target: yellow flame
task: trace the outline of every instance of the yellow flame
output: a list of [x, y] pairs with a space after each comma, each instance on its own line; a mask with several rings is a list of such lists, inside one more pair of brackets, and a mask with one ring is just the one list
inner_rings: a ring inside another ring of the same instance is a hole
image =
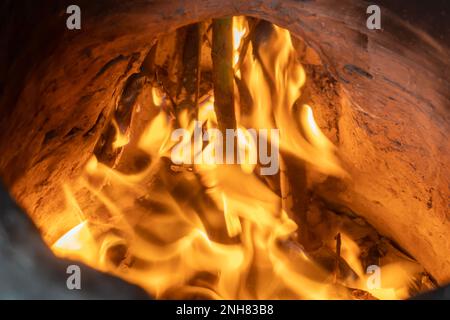
[[129, 137], [126, 133], [122, 133], [115, 119], [114, 120], [113, 118], [112, 123], [115, 129], [116, 134], [115, 139], [112, 145], [114, 149], [116, 149], [124, 146], [128, 144], [129, 142]]
[[225, 193], [222, 193], [223, 207], [223, 209], [225, 220], [226, 225], [228, 233], [229, 236], [232, 237], [236, 236], [241, 233], [242, 230], [240, 222], [238, 217], [229, 211], [226, 198]]
[[159, 106], [163, 103], [164, 95], [161, 91], [161, 90], [155, 87], [154, 86], [151, 90], [152, 97], [152, 101], [154, 106]]
[[246, 21], [244, 17], [236, 17], [234, 18], [233, 19], [233, 50], [234, 48], [233, 55], [233, 68], [235, 68], [236, 67], [239, 60], [241, 44], [243, 39], [247, 32], [246, 24], [245, 26]]
[[88, 221], [84, 221], [75, 226], [55, 242], [52, 246], [54, 253], [62, 257], [74, 259], [79, 259], [84, 262], [89, 264], [93, 264], [100, 268], [102, 267], [97, 264], [98, 259], [97, 244], [90, 231], [88, 225]]

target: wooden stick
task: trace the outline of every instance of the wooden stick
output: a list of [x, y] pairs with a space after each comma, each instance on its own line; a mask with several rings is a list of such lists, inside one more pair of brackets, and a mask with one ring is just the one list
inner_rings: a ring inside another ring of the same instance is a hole
[[294, 215], [292, 210], [293, 208], [293, 199], [291, 187], [288, 176], [287, 172], [286, 165], [282, 156], [280, 154], [279, 158], [280, 178], [280, 186], [281, 202], [281, 206], [284, 211], [291, 217]]
[[338, 233], [335, 238], [336, 240], [336, 251], [335, 270], [335, 277], [334, 282], [337, 283], [337, 282], [340, 278], [340, 264], [341, 246], [341, 235], [342, 234]]
[[177, 96], [179, 111], [183, 109], [187, 109], [191, 111], [191, 115], [195, 117], [197, 110], [199, 96], [200, 74], [200, 62], [202, 42], [202, 23], [197, 23], [186, 27], [186, 38], [183, 50], [183, 68], [181, 85], [178, 89]]
[[232, 17], [226, 17], [228, 18], [214, 19], [212, 24], [213, 26], [212, 52], [214, 96], [215, 99], [214, 106], [220, 130], [224, 133], [226, 129], [236, 129], [236, 123], [234, 101], [234, 73], [232, 64], [233, 50]]
[[[282, 198], [288, 195], [286, 203], [288, 207], [287, 213], [294, 219], [298, 226], [298, 240], [307, 251], [313, 250], [317, 249], [316, 244], [315, 237], [311, 230], [307, 226], [306, 218], [308, 207], [310, 202], [310, 198], [307, 186], [306, 175], [306, 169], [304, 163], [300, 160], [285, 152], [281, 152], [280, 157], [280, 180], [280, 188], [282, 191]], [[288, 192], [282, 190], [290, 190]]]
[[117, 130], [122, 135], [126, 134], [129, 130], [132, 115], [137, 97], [140, 95], [144, 86], [146, 79], [147, 78], [140, 73], [135, 73], [129, 77], [125, 83], [122, 93], [118, 102], [117, 107], [105, 130], [102, 134], [94, 149], [94, 152], [99, 162], [103, 163], [111, 167], [114, 167], [119, 159], [123, 149], [122, 147], [116, 148], [114, 146], [114, 142], [118, 133]]

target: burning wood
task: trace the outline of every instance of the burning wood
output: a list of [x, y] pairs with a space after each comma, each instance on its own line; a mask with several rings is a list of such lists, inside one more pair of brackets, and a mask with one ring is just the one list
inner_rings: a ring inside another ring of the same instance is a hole
[[[405, 64], [384, 45], [394, 41], [381, 32], [367, 33], [355, 26], [353, 11], [343, 18], [328, 4], [286, 2], [296, 17], [288, 20], [271, 5], [256, 6], [252, 1], [234, 8], [224, 3], [223, 15], [239, 12], [265, 17], [289, 27], [293, 34], [304, 36], [307, 43], [292, 36], [288, 30], [256, 18], [235, 17], [207, 20], [218, 16], [216, 0], [207, 0], [212, 6], [186, 8], [183, 14], [162, 15], [148, 24], [148, 7], [156, 6], [163, 11], [174, 12], [173, 5], [163, 2], [139, 2], [122, 8], [127, 12], [116, 16], [118, 23], [105, 32], [92, 20], [92, 35], [64, 36], [64, 45], [49, 50], [61, 65], [58, 70], [39, 80], [50, 58], [30, 67], [29, 84], [15, 92], [8, 83], [2, 102], [10, 108], [2, 123], [12, 142], [0, 142], [0, 149], [8, 151], [0, 165], [5, 182], [38, 225], [55, 254], [81, 261], [139, 285], [156, 297], [249, 298], [347, 298], [352, 299], [405, 298], [436, 285], [428, 270], [441, 282], [448, 278], [447, 241], [441, 247], [429, 239], [442, 239], [449, 225], [436, 214], [442, 206], [445, 180], [425, 168], [418, 168], [414, 156], [426, 157], [425, 148], [409, 142], [429, 131], [431, 136], [420, 143], [433, 148], [432, 155], [446, 154], [446, 145], [430, 143], [445, 132], [442, 84], [431, 87], [425, 80], [436, 73], [443, 50], [428, 38], [419, 43], [437, 54], [422, 66], [419, 55], [406, 54]], [[233, 129], [232, 161], [225, 165], [218, 155], [223, 152], [226, 129]], [[366, 65], [375, 53], [392, 65]], [[426, 217], [415, 231], [407, 232], [416, 216]], [[405, 119], [418, 121], [418, 134], [402, 123]], [[77, 73], [71, 90], [67, 90], [66, 72]], [[41, 95], [36, 108], [25, 107], [37, 92]], [[264, 171], [275, 159], [279, 159], [279, 171]], [[78, 66], [66, 63], [74, 58], [74, 52], [83, 54]], [[386, 117], [385, 105], [397, 110], [393, 118]], [[420, 264], [407, 251], [385, 235], [391, 236], [420, 260]], [[377, 93], [371, 104], [363, 102], [372, 92]], [[252, 134], [280, 130], [279, 138], [268, 134]], [[10, 133], [17, 127], [25, 142]], [[182, 22], [204, 21], [176, 29]], [[321, 32], [325, 24], [331, 28], [324, 37]], [[396, 51], [407, 52], [404, 46], [395, 44]], [[445, 176], [445, 167], [440, 163], [437, 170]], [[178, 140], [174, 135], [177, 129], [184, 131]], [[149, 44], [149, 33], [159, 37]], [[423, 248], [430, 243], [433, 247], [426, 253]], [[65, 207], [58, 201], [65, 195]], [[408, 79], [417, 79], [417, 88]], [[111, 14], [119, 11], [113, 4]], [[415, 109], [404, 109], [412, 103]]]
[[[334, 147], [315, 122], [313, 108], [307, 105], [310, 94], [300, 99], [307, 74], [298, 61], [289, 32], [273, 25], [239, 17], [213, 20], [203, 38], [200, 23], [187, 27], [174, 38], [160, 39], [145, 61], [142, 74], [128, 80], [115, 115], [115, 138], [108, 145], [111, 150], [126, 150], [115, 157], [116, 163], [93, 160], [87, 166], [78, 190], [66, 185], [68, 212], [82, 211], [82, 220], [52, 245], [55, 253], [67, 257], [78, 258], [99, 269], [111, 272], [141, 286], [157, 297], [169, 297], [177, 287], [179, 294], [216, 298], [350, 298], [355, 299], [404, 298], [409, 295], [409, 282], [424, 270], [414, 261], [404, 257], [387, 260], [370, 260], [375, 255], [366, 250], [366, 241], [376, 241], [381, 237], [367, 224], [359, 225], [347, 217], [334, 213], [314, 195], [311, 172], [326, 176], [345, 177]], [[138, 102], [137, 95], [147, 87], [140, 85], [145, 74], [154, 86], [151, 90], [153, 112], [147, 125], [141, 124], [131, 136], [138, 142], [117, 144], [124, 127], [137, 127], [130, 113]], [[396, 265], [408, 266], [404, 279], [376, 287], [367, 287], [370, 276], [364, 268], [375, 264], [383, 270], [385, 280], [399, 271]], [[202, 60], [201, 48], [208, 45], [210, 35], [212, 39], [211, 60], [213, 91], [201, 92], [201, 66], [209, 65]], [[269, 156], [282, 154], [278, 182], [272, 183], [273, 178], [262, 179], [264, 172], [254, 173], [255, 168], [265, 165]], [[131, 159], [140, 154], [147, 154], [149, 159], [143, 167], [131, 174], [125, 173]], [[249, 106], [244, 112], [240, 112], [240, 96], [234, 93], [235, 83], [250, 95]], [[260, 130], [280, 128], [282, 132], [278, 139], [271, 135], [258, 136], [250, 134], [252, 126]], [[227, 129], [236, 129], [231, 139], [236, 139], [232, 149], [218, 142]], [[237, 157], [217, 158], [224, 148], [238, 153]], [[239, 160], [239, 166], [225, 165], [230, 159]], [[182, 139], [178, 139], [175, 130], [183, 130]], [[197, 161], [210, 154], [212, 161]], [[91, 196], [79, 199], [81, 190]], [[181, 57], [175, 52], [183, 48]], [[93, 184], [98, 179], [104, 183]]]
[[214, 98], [215, 112], [217, 117], [220, 130], [225, 133], [226, 129], [232, 129], [236, 128], [236, 124], [234, 102], [234, 88], [233, 55], [233, 26], [231, 17], [230, 18], [216, 19], [212, 22], [213, 29], [212, 53], [213, 67]]

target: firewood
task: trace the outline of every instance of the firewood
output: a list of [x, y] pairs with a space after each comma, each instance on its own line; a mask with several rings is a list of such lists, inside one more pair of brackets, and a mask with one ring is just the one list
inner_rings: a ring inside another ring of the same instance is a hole
[[336, 253], [335, 272], [335, 283], [340, 277], [340, 263], [341, 253], [341, 235], [342, 234], [338, 233], [335, 238], [336, 240]]
[[171, 33], [166, 35], [160, 36], [156, 45], [152, 67], [146, 65], [145, 63], [146, 69], [153, 69], [155, 74], [155, 85], [159, 87], [166, 95], [171, 103], [172, 110], [173, 115], [175, 115], [175, 111], [178, 107], [178, 101], [177, 96], [181, 91], [183, 74], [186, 63], [183, 62], [184, 49], [186, 44], [187, 33], [189, 26], [177, 29], [175, 33]]
[[284, 181], [280, 183], [280, 190], [286, 189], [290, 192], [282, 191], [282, 198], [289, 197], [285, 200], [289, 205], [287, 208], [287, 212], [290, 216], [298, 225], [298, 240], [307, 251], [312, 251], [318, 249], [322, 244], [321, 239], [314, 234], [308, 226], [307, 221], [307, 217], [308, 207], [310, 203], [310, 193], [307, 188], [306, 173], [304, 164], [298, 159], [283, 152], [280, 157], [280, 176], [285, 175]]
[[128, 132], [131, 121], [131, 118], [135, 104], [137, 98], [141, 92], [146, 79], [141, 73], [135, 73], [128, 78], [121, 95], [115, 111], [111, 120], [96, 146], [94, 152], [99, 161], [113, 167], [121, 153], [122, 149], [121, 147], [115, 147], [114, 142], [118, 134], [124, 135]]
[[236, 123], [234, 103], [234, 73], [232, 65], [233, 49], [232, 18], [228, 16], [227, 18], [215, 19], [213, 21], [212, 59], [213, 61], [213, 73], [214, 95], [215, 99], [214, 106], [219, 125], [219, 129], [225, 132], [226, 129], [236, 129]]
[[156, 67], [155, 62], [158, 43], [156, 40], [155, 42], [147, 55], [144, 60], [142, 64], [140, 69], [142, 74], [146, 76], [152, 84], [153, 83], [154, 83], [156, 79], [155, 80], [156, 74]]
[[173, 97], [170, 90], [168, 89], [161, 78], [160, 73], [161, 69], [157, 67], [156, 72], [156, 81], [158, 85], [162, 91], [168, 98], [171, 103], [171, 109], [169, 112], [173, 118], [176, 118], [175, 114], [175, 110], [177, 110], [177, 103]]
[[183, 66], [182, 79], [178, 88], [177, 96], [179, 112], [180, 110], [187, 109], [194, 115], [197, 113], [197, 109], [199, 96], [200, 72], [200, 63], [202, 43], [202, 38], [203, 28], [201, 23], [197, 23], [186, 27], [186, 38], [183, 51]]

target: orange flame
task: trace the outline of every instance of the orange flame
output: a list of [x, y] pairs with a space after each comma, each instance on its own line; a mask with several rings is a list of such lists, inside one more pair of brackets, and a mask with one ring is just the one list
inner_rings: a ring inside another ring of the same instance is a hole
[[[83, 209], [81, 221], [54, 243], [52, 248], [57, 255], [83, 260], [95, 268], [106, 270], [142, 287], [156, 297], [166, 297], [177, 292], [189, 296], [229, 299], [320, 299], [349, 297], [331, 280], [333, 274], [319, 266], [293, 239], [298, 227], [281, 205], [282, 199], [265, 182], [254, 174], [255, 164], [251, 156], [257, 148], [247, 128], [264, 129], [281, 128], [280, 150], [311, 164], [325, 175], [346, 176], [335, 154], [335, 147], [321, 131], [314, 119], [312, 106], [302, 105], [298, 114], [294, 108], [306, 79], [305, 71], [295, 57], [290, 33], [274, 25], [269, 39], [258, 48], [259, 61], [251, 55], [251, 43], [237, 73], [248, 87], [252, 100], [251, 112], [239, 115], [238, 147], [245, 156], [240, 166], [215, 164], [183, 165], [183, 155], [179, 155], [180, 165], [166, 165], [175, 142], [170, 139], [174, 124], [162, 108], [143, 133], [137, 146], [151, 156], [152, 163], [137, 174], [126, 174], [98, 163], [94, 157], [87, 165], [82, 180], [83, 189], [90, 194], [90, 205], [80, 205], [72, 193], [67, 193], [69, 216]], [[358, 246], [343, 234], [342, 256], [358, 275], [360, 280], [348, 280], [351, 287], [366, 290], [381, 298], [402, 298], [406, 296], [401, 291], [408, 279], [407, 275], [401, 279], [389, 278], [388, 289], [368, 289], [366, 285], [367, 276], [360, 266]], [[249, 30], [244, 17], [235, 17], [233, 67], [237, 66], [243, 39]], [[206, 128], [218, 128], [211, 94], [199, 107], [197, 120], [204, 124]], [[187, 114], [180, 113], [179, 125], [189, 133], [183, 143], [190, 144], [193, 138], [194, 124]], [[155, 88], [152, 92], [153, 105], [160, 106], [163, 101], [162, 94]], [[215, 144], [212, 137], [200, 152], [211, 152]], [[128, 142], [124, 137], [118, 136], [114, 146], [122, 146]], [[120, 256], [114, 264], [109, 261], [110, 252]], [[392, 266], [393, 271], [383, 271], [387, 274], [398, 274], [398, 266]], [[103, 183], [92, 184], [95, 178]], [[127, 249], [120, 252], [119, 247]]]

